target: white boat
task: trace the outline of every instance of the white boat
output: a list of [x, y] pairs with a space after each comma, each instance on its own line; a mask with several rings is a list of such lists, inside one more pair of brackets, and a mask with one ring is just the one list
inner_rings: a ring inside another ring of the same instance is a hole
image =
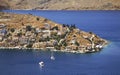
[[44, 62], [42, 61], [40, 62], [39, 63], [39, 64], [41, 68], [44, 67]]
[[50, 59], [53, 60], [55, 60], [55, 58], [53, 54], [53, 53], [52, 51]]
[[51, 60], [55, 60], [55, 57], [53, 56], [50, 57]]

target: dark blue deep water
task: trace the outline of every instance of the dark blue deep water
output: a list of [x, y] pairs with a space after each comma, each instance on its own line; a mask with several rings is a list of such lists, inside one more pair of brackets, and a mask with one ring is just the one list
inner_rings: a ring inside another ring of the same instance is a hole
[[[85, 31], [91, 31], [103, 38], [109, 40], [111, 43], [105, 48], [100, 52], [88, 54], [80, 54], [64, 53], [54, 52], [54, 56], [56, 57], [56, 60], [53, 61], [51, 60], [50, 59], [51, 52], [47, 51], [46, 52], [42, 51], [30, 51], [22, 50], [24, 51], [16, 50], [0, 50], [0, 75], [120, 75], [120, 11], [43, 11], [29, 10], [25, 11], [21, 10], [5, 10], [5, 12], [19, 13], [22, 14], [31, 14], [48, 18], [49, 19], [61, 24], [76, 24], [77, 27]], [[38, 61], [44, 61], [45, 63], [45, 65], [43, 69], [41, 69], [38, 63], [40, 62]]]

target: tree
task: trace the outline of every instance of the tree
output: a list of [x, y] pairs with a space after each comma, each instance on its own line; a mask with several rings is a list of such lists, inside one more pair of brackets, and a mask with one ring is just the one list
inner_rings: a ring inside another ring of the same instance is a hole
[[33, 28], [29, 25], [27, 26], [26, 27], [26, 31], [31, 31], [32, 29]]
[[51, 30], [55, 30], [53, 29], [58, 30], [58, 26], [53, 27]]
[[76, 25], [75, 24], [71, 24], [71, 28], [76, 28]]
[[29, 44], [28, 43], [27, 48], [32, 48], [33, 44]]
[[61, 38], [59, 36], [55, 36], [55, 39], [59, 42]]
[[45, 38], [45, 41], [50, 41], [50, 39], [47, 35], [47, 38]]
[[55, 48], [56, 50], [60, 50], [61, 46], [62, 45], [56, 45]]
[[40, 37], [39, 42], [43, 42], [43, 41]]
[[12, 28], [9, 30], [13, 33], [15, 30], [16, 29]]
[[89, 32], [89, 34], [94, 34], [91, 32]]
[[6, 35], [7, 37], [12, 36], [11, 33], [9, 33]]
[[79, 46], [79, 44], [76, 40], [75, 45]]
[[22, 33], [17, 33], [17, 36], [20, 37], [22, 36]]
[[66, 27], [66, 25], [64, 24], [61, 26]]
[[47, 20], [49, 19], [44, 19], [45, 22], [49, 21]]
[[69, 27], [68, 23], [66, 26], [69, 28]]
[[62, 45], [66, 47], [67, 45], [67, 43], [65, 41], [61, 44], [64, 44]]
[[37, 16], [36, 20], [39, 21], [40, 20]]

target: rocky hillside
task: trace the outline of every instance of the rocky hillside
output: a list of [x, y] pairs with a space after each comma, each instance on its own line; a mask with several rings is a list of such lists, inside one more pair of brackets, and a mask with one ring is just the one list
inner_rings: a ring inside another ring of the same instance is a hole
[[91, 9], [96, 10], [119, 10], [120, 8], [120, 0], [0, 0], [0, 9], [34, 9], [49, 10], [93, 10]]
[[85, 32], [75, 27], [77, 26], [73, 25], [67, 25], [63, 24], [63, 25], [52, 22], [52, 21], [45, 18], [41, 17], [34, 16], [31, 14], [26, 15], [5, 13], [1, 12], [0, 15], [0, 47], [11, 48], [11, 47], [14, 48], [27, 49], [25, 48], [40, 49], [45, 49], [43, 50], [49, 49], [61, 51], [74, 52], [82, 53], [91, 52], [95, 52], [101, 50], [107, 43], [107, 41], [103, 39], [91, 32]]

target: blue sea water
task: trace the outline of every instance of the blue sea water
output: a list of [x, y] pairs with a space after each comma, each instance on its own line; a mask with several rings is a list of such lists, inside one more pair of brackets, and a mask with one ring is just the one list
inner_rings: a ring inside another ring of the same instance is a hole
[[[82, 30], [87, 31], [91, 31], [103, 38], [109, 40], [110, 42], [110, 44], [105, 48], [101, 51], [96, 53], [84, 54], [76, 54], [68, 53], [54, 52], [54, 57], [55, 55], [56, 60], [50, 60], [50, 58], [51, 52], [47, 51], [38, 51], [32, 50], [34, 51], [18, 50], [0, 50], [0, 75], [120, 75], [120, 11], [91, 11], [93, 10], [85, 11], [49, 11], [31, 10], [6, 10], [3, 12], [9, 12], [23, 14], [33, 14], [33, 15], [45, 17], [55, 22], [62, 24], [76, 24], [76, 26]], [[41, 61], [43, 61], [45, 62], [45, 66], [41, 69], [38, 63]]]

